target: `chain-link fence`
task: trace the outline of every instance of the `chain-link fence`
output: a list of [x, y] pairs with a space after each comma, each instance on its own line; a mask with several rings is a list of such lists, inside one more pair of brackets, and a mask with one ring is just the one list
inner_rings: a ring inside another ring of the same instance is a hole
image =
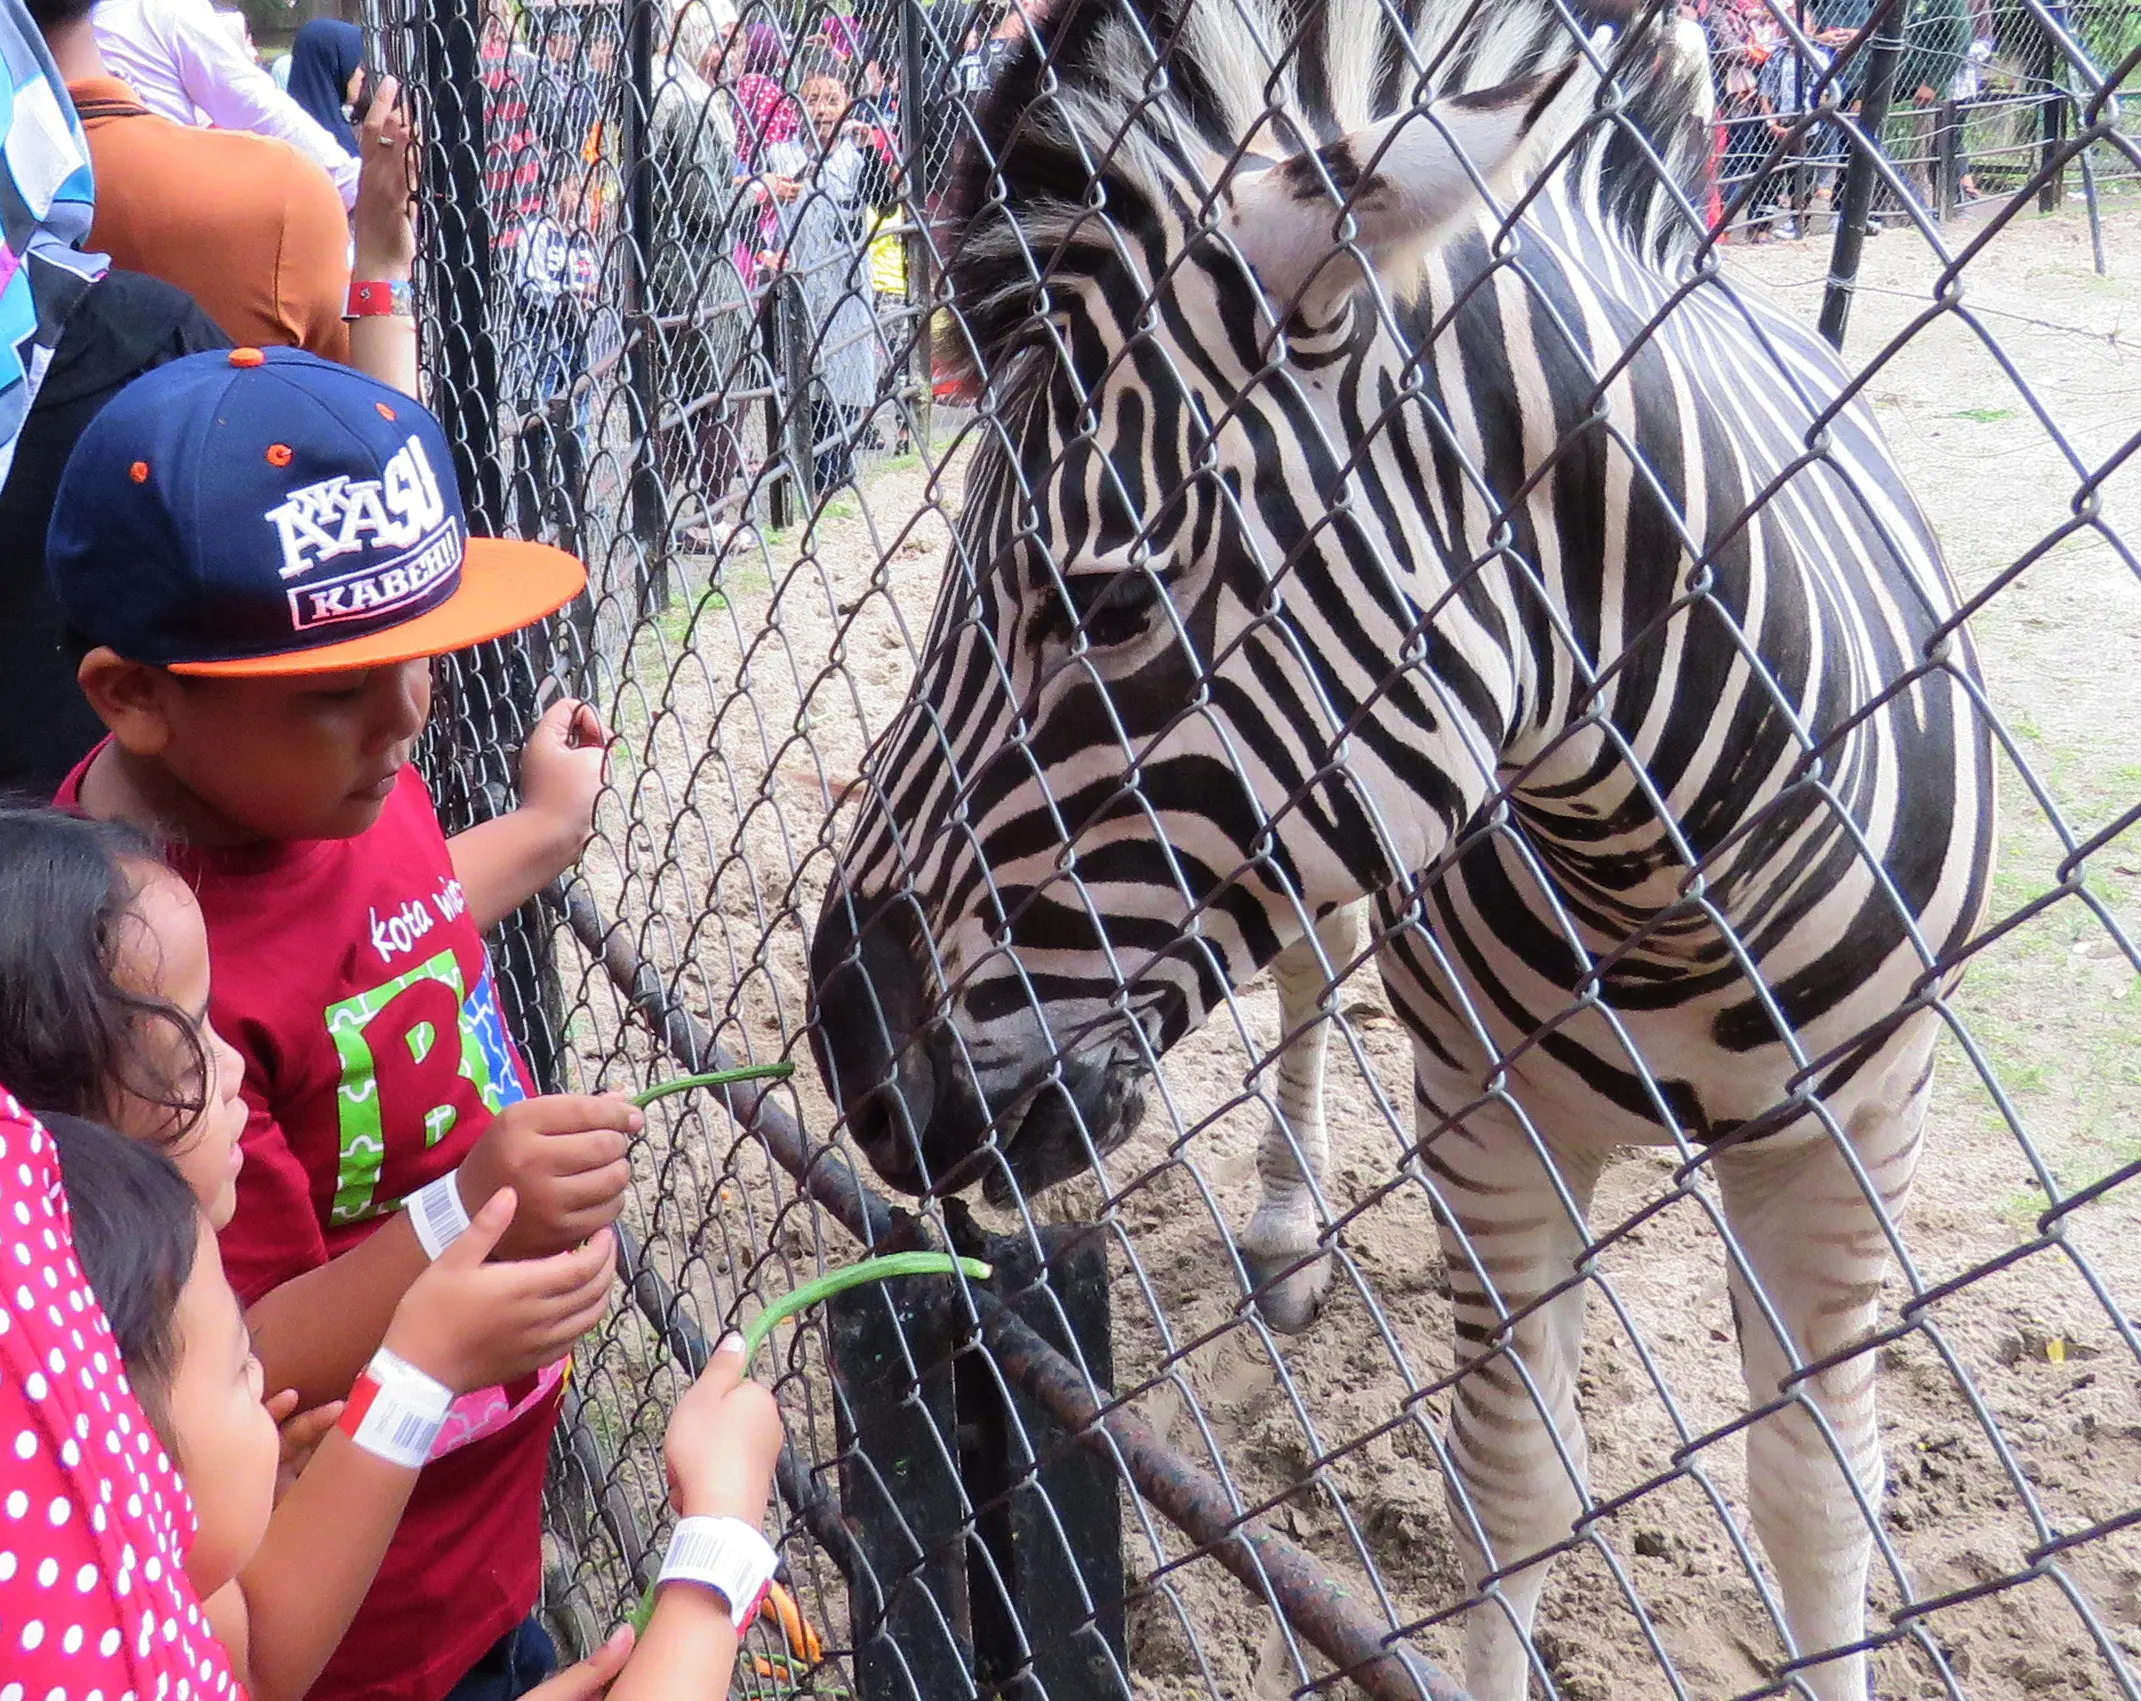
[[952, 1245], [990, 1258], [994, 1279], [866, 1291], [780, 1332], [762, 1364], [788, 1421], [777, 1519], [803, 1627], [754, 1630], [739, 1693], [870, 1697], [1414, 1695], [2136, 1695], [2141, 1671], [2141, 1144], [2141, 767], [2130, 748], [2141, 609], [2131, 535], [2141, 223], [2117, 91], [2134, 89], [2141, 16], [2130, 6], [1607, 6], [1067, 0], [1039, 9], [390, 0], [373, 21], [422, 103], [427, 383], [457, 440], [473, 519], [580, 550], [595, 588], [548, 632], [453, 664], [428, 751], [444, 808], [467, 820], [505, 804], [520, 732], [559, 689], [594, 699], [617, 736], [597, 837], [576, 875], [499, 943], [515, 1023], [547, 1084], [628, 1088], [726, 1061], [796, 1063], [786, 1084], [663, 1101], [638, 1152], [624, 1301], [578, 1355], [551, 1485], [546, 1612], [583, 1650], [631, 1606], [662, 1551], [662, 1419], [715, 1333], [866, 1246]]

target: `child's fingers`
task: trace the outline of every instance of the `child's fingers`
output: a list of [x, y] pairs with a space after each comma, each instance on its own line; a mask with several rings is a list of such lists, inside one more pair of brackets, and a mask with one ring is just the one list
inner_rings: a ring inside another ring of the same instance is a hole
[[619, 1628], [594, 1654], [528, 1692], [525, 1701], [592, 1701], [603, 1694], [622, 1671], [632, 1650], [635, 1638], [630, 1625]]
[[595, 1283], [606, 1284], [614, 1264], [615, 1238], [606, 1227], [593, 1235], [585, 1244], [543, 1258], [520, 1261], [510, 1266], [509, 1278], [529, 1300], [551, 1307]]
[[602, 1224], [614, 1219], [614, 1213], [604, 1214], [607, 1207], [620, 1198], [630, 1183], [631, 1171], [628, 1161], [620, 1159], [601, 1167], [559, 1175], [551, 1183], [548, 1200], [557, 1217], [577, 1217], [593, 1212]]
[[471, 1269], [482, 1266], [512, 1223], [518, 1207], [518, 1196], [512, 1187], [502, 1187], [492, 1194], [473, 1215], [468, 1228], [435, 1260], [435, 1266]]
[[700, 1385], [710, 1387], [716, 1392], [725, 1395], [739, 1385], [744, 1378], [747, 1367], [744, 1337], [733, 1330], [721, 1339], [700, 1379]]
[[297, 1389], [285, 1389], [266, 1399], [263, 1403], [273, 1421], [280, 1427], [295, 1412], [300, 1397]]

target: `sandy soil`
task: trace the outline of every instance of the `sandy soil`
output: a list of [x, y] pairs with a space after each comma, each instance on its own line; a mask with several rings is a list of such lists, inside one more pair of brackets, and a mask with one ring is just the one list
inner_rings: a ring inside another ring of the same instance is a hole
[[[2141, 1532], [2110, 1527], [2141, 1514], [2141, 1383], [2125, 1317], [2141, 1288], [2137, 1184], [2050, 1217], [2049, 1206], [2141, 1157], [2141, 1004], [2128, 940], [2141, 920], [2141, 845], [2131, 829], [2091, 844], [2141, 804], [2141, 762], [2129, 735], [2141, 703], [2141, 589], [2116, 535], [2141, 475], [2124, 466], [2077, 496], [2141, 419], [2141, 210], [2109, 219], [2113, 280], [2096, 278], [2079, 217], [2022, 218], [1969, 261], [1963, 292], [1934, 310], [1936, 263], [1916, 235], [1893, 231], [1870, 245], [1848, 349], [1970, 593], [1998, 585], [1973, 624], [2009, 744], [1997, 915], [2026, 917], [1987, 948], [1961, 995], [1894, 1305], [1926, 1293], [1921, 1328], [1884, 1352], [1891, 1565], [1876, 1583], [1877, 1622], [1909, 1627], [1877, 1660], [1885, 1696], [2131, 1695], [2141, 1666]], [[1106, 1179], [1061, 1188], [1038, 1212], [1103, 1217], [1114, 1227], [1118, 1386], [1187, 1453], [1208, 1464], [1442, 1660], [1456, 1653], [1448, 1611], [1461, 1597], [1432, 1449], [1439, 1402], [1412, 1397], [1448, 1367], [1447, 1297], [1424, 1194], [1394, 1178], [1409, 1052], [1369, 973], [1348, 986], [1330, 1096], [1333, 1206], [1348, 1212], [1334, 1303], [1308, 1335], [1271, 1337], [1246, 1312], [1221, 1250], [1255, 1202], [1256, 1066], [1276, 1037], [1272, 1000], [1256, 988], [1168, 1059], [1163, 1092]], [[927, 619], [957, 497], [958, 440], [890, 466], [818, 524], [696, 563], [675, 606], [638, 624], [616, 607], [606, 699], [628, 747], [586, 868], [604, 905], [739, 1054], [804, 1062], [785, 1100], [821, 1136], [835, 1125], [806, 1057], [803, 955], [858, 760], [900, 702]], [[1739, 1406], [1720, 1256], [1700, 1197], [1651, 1154], [1610, 1170], [1593, 1219], [1603, 1238], [1584, 1374], [1598, 1496], [1628, 1496], [1554, 1576], [1538, 1641], [1559, 1693], [1573, 1699], [1746, 1693], [1781, 1649], [1749, 1563], [1739, 1442], [1703, 1439]], [[712, 1321], [852, 1252], [719, 1117], [684, 1108], [646, 1144], [639, 1220]], [[1133, 1573], [1149, 1582], [1133, 1612], [1132, 1660], [1142, 1696], [1282, 1697], [1313, 1680], [1262, 1602], [1133, 1518], [1124, 1527]], [[608, 1440], [644, 1462], [667, 1394], [645, 1334], [626, 1320], [587, 1364]], [[645, 1080], [666, 1071], [567, 946], [571, 1036], [587, 1078]], [[1730, 270], [1812, 318], [1819, 307], [1824, 245], [1734, 250]], [[819, 1344], [805, 1332], [782, 1390], [805, 1448], [826, 1459], [833, 1445]], [[799, 1538], [789, 1550], [834, 1641], [846, 1628], [839, 1591]], [[1639, 1229], [1607, 1232], [1667, 1198]], [[2070, 881], [2066, 847], [2092, 848]]]

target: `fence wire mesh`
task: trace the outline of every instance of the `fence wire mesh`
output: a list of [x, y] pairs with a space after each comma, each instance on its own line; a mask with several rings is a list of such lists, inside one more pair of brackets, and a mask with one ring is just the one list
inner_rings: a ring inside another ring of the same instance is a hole
[[992, 1286], [927, 1284], [780, 1332], [765, 1363], [789, 1425], [777, 1516], [804, 1631], [754, 1630], [742, 1695], [1374, 1695], [2141, 1694], [2141, 1144], [2141, 772], [2131, 747], [2141, 595], [2132, 548], [2141, 154], [2120, 124], [2141, 51], [2134, 6], [1737, 0], [1679, 7], [1060, 0], [1046, 7], [375, 0], [372, 21], [421, 108], [426, 383], [458, 441], [473, 520], [580, 551], [592, 592], [547, 631], [452, 663], [427, 751], [444, 809], [473, 820], [505, 805], [519, 734], [559, 691], [595, 701], [617, 739], [595, 839], [577, 873], [499, 941], [512, 1016], [548, 1086], [634, 1088], [706, 1064], [794, 1061], [783, 1085], [664, 1102], [637, 1151], [625, 1299], [578, 1355], [549, 1495], [546, 1611], [569, 1649], [591, 1647], [650, 1581], [666, 1526], [661, 1425], [712, 1336], [867, 1244], [989, 1247]]

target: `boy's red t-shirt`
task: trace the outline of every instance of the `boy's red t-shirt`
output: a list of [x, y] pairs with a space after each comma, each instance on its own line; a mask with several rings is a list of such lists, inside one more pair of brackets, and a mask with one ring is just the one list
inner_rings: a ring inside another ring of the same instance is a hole
[[[229, 1279], [247, 1303], [352, 1247], [389, 1218], [408, 1194], [455, 1167], [499, 1109], [528, 1095], [523, 1066], [506, 1032], [485, 945], [468, 917], [428, 791], [413, 767], [405, 768], [377, 823], [359, 837], [206, 851], [174, 846], [169, 858], [196, 891], [209, 933], [215, 1026], [245, 1058], [249, 1117], [234, 1218], [219, 1239]], [[308, 1701], [437, 1701], [536, 1603], [540, 1574], [540, 1501], [562, 1365], [517, 1386], [464, 1397], [415, 1489], [371, 1591]], [[72, 808], [91, 756], [68, 777], [56, 801]]]

